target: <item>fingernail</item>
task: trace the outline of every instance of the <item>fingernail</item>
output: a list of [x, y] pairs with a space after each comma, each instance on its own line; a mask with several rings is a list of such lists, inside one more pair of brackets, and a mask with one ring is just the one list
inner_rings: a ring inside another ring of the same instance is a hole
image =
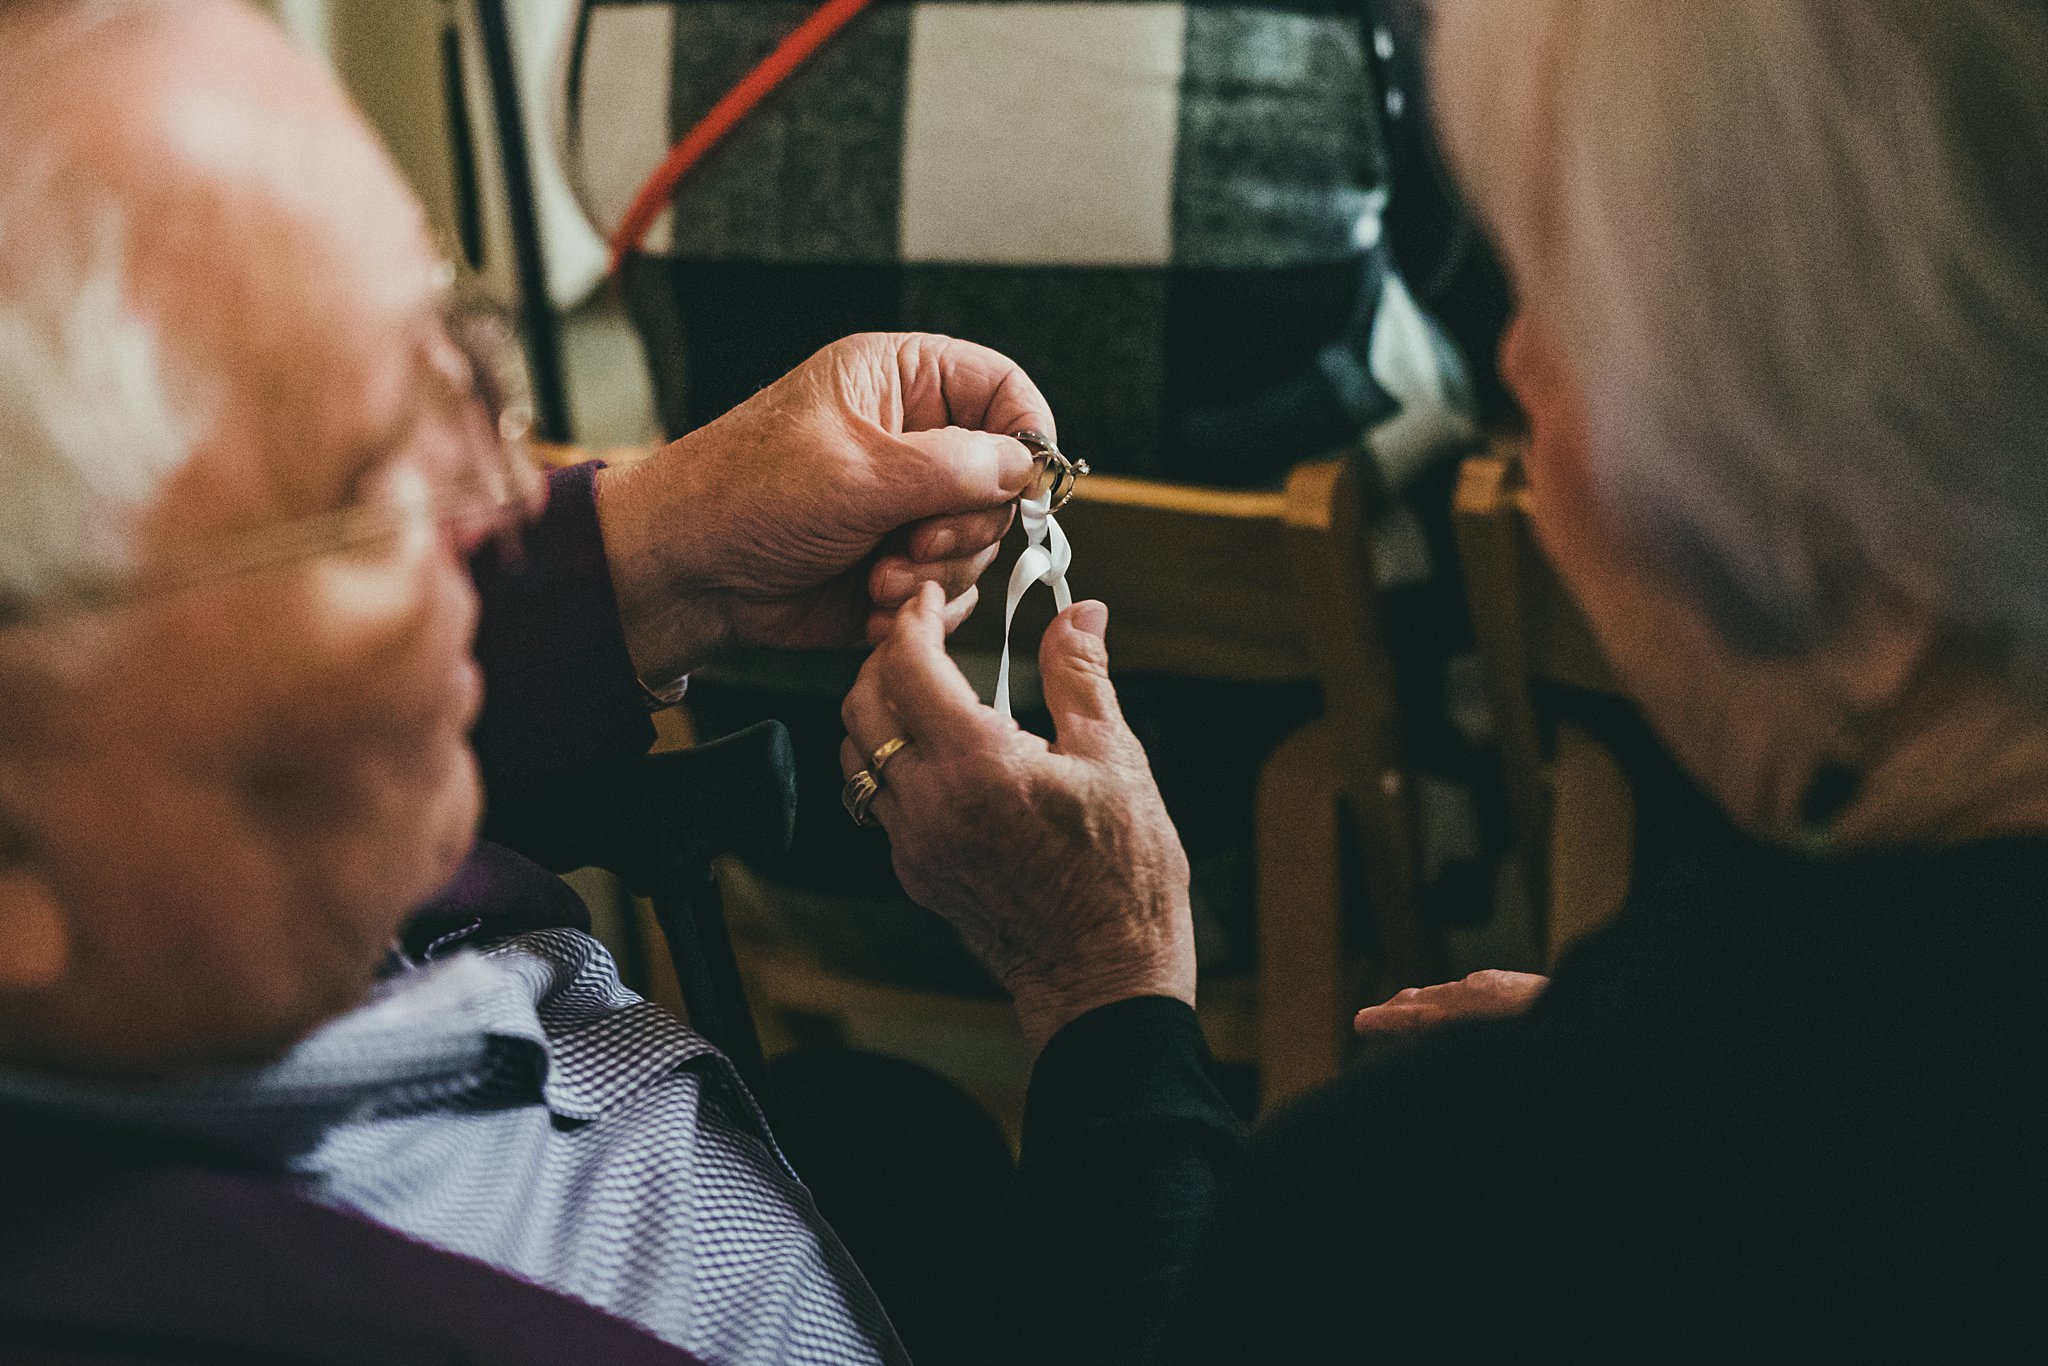
[[906, 568], [898, 566], [887, 569], [880, 575], [878, 597], [895, 600], [913, 596], [917, 585], [917, 577], [914, 572]]
[[1001, 462], [998, 468], [999, 480], [1005, 489], [1021, 489], [1030, 478], [1036, 464], [1036, 458], [1028, 447], [1013, 438], [1004, 437], [1001, 444], [1002, 451]]
[[930, 561], [949, 558], [955, 553], [960, 543], [960, 534], [952, 528], [937, 528], [927, 535], [923, 556]]
[[1105, 638], [1108, 619], [1108, 609], [1105, 603], [1095, 600], [1088, 600], [1074, 605], [1070, 619], [1074, 628], [1099, 639]]

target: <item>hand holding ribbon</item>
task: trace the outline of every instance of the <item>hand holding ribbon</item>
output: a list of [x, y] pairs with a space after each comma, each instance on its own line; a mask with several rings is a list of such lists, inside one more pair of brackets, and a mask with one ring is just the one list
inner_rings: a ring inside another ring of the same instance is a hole
[[1062, 613], [1072, 606], [1072, 596], [1065, 577], [1072, 558], [1070, 544], [1051, 512], [1053, 493], [1049, 487], [1037, 496], [1019, 500], [1019, 514], [1027, 536], [1027, 545], [1013, 569], [1006, 597], [1003, 647], [992, 706], [1004, 719], [1012, 716], [1009, 681], [1010, 669], [1010, 637], [1016, 610], [1033, 583], [1044, 583], [1052, 589], [1057, 607]]
[[1042, 466], [1037, 479], [1018, 500], [1018, 512], [1027, 534], [1027, 545], [1013, 569], [1006, 597], [1003, 647], [992, 707], [1005, 719], [1012, 717], [1009, 684], [1009, 645], [1016, 610], [1033, 582], [1044, 583], [1053, 590], [1058, 610], [1063, 614], [1073, 604], [1066, 577], [1072, 558], [1071, 546], [1053, 515], [1071, 501], [1081, 478], [1091, 472], [1087, 462], [1068, 459], [1048, 437], [1036, 431], [1020, 430], [1011, 437], [1027, 448]]

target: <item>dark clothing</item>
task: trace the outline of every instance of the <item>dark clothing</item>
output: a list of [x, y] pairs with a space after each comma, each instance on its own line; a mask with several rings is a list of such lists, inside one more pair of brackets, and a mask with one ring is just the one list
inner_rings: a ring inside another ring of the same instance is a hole
[[490, 799], [501, 802], [612, 760], [645, 753], [656, 738], [624, 639], [595, 510], [594, 479], [600, 465], [586, 464], [555, 472], [550, 478], [549, 504], [541, 520], [524, 535], [518, 556], [506, 557], [488, 549], [473, 566], [482, 606], [474, 652], [488, 680], [486, 701], [473, 737]]
[[[1224, 1173], [1241, 1145], [1241, 1127], [1212, 1080], [1205, 1047], [1194, 1013], [1178, 1001], [1144, 997], [1102, 1008], [1071, 1023], [1049, 1042], [1034, 1069], [1027, 1100], [1018, 1173], [990, 1323], [992, 1362], [1133, 1363], [1151, 1360], [1147, 1345], [1165, 1324]], [[1256, 1298], [1226, 1291], [1241, 1310], [1255, 1313]]]
[[[1986, 1359], [2048, 1329], [2043, 1158], [2048, 1148], [2048, 989], [2037, 969], [2048, 949], [2048, 840], [2012, 840], [1950, 850], [1811, 860], [1752, 847], [1666, 867], [1613, 925], [1572, 950], [1539, 1004], [1521, 1019], [1460, 1024], [1378, 1053], [1260, 1128], [1226, 1177], [1231, 1120], [1199, 1067], [1200, 1045], [1186, 1011], [1164, 1002], [1127, 1002], [1078, 1021], [1049, 1047], [1033, 1081], [1020, 1188], [1026, 1196], [1005, 1271], [1007, 1360], [1193, 1363], [1383, 1360]], [[1200, 1205], [1221, 1187], [1190, 1269], [1166, 1306], [1159, 1293]], [[1150, 1358], [1136, 1346], [1155, 1313], [1168, 1323]]]
[[131, 1146], [100, 1146], [91, 1136], [61, 1132], [29, 1133], [9, 1124], [0, 1134], [0, 1359], [17, 1366], [138, 1366], [142, 1363], [361, 1363], [365, 1366], [433, 1366], [461, 1362], [524, 1366], [588, 1360], [614, 1366], [693, 1366], [697, 1358], [587, 1304], [302, 1199], [286, 1183]]
[[773, 1058], [767, 1069], [775, 1139], [813, 1194], [818, 1207], [877, 1294], [916, 1366], [982, 1366], [987, 1296], [995, 1272], [1004, 1202], [1015, 1172], [1009, 1140], [1000, 1125], [968, 1094], [936, 1072], [896, 1057], [838, 1048], [807, 1048]]

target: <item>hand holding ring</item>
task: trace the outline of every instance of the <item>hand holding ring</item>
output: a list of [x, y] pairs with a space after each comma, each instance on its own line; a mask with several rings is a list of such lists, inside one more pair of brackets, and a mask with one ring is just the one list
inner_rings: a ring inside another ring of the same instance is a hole
[[875, 798], [879, 793], [881, 785], [874, 773], [867, 769], [862, 769], [854, 774], [841, 791], [842, 804], [857, 826], [868, 827], [878, 824], [871, 814], [870, 809]]
[[908, 738], [899, 736], [882, 743], [870, 756], [868, 766], [856, 772], [842, 790], [842, 804], [858, 826], [869, 827], [879, 824], [872, 815], [870, 809], [882, 786], [881, 775], [889, 761], [909, 743]]

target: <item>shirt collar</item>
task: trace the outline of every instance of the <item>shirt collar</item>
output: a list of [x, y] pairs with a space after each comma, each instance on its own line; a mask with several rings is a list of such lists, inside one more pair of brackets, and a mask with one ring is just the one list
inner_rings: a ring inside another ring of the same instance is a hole
[[465, 952], [378, 982], [362, 1005], [322, 1026], [272, 1063], [162, 1081], [122, 1084], [0, 1071], [0, 1109], [199, 1144], [258, 1160], [285, 1161], [311, 1150], [327, 1130], [349, 1120], [433, 1105], [490, 1085], [493, 1095], [540, 1098], [549, 1064], [549, 1045], [525, 981], [501, 963]]

